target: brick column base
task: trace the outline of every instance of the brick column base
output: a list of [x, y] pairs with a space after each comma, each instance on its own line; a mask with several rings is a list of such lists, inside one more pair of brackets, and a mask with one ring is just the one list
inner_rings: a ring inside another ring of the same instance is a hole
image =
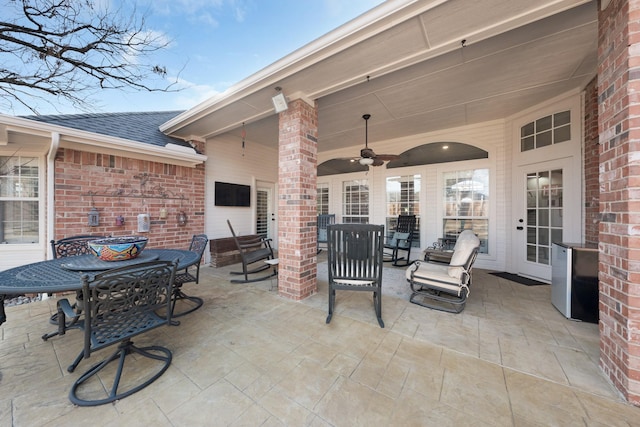
[[317, 293], [317, 249], [316, 220], [317, 216], [316, 197], [317, 165], [317, 109], [298, 99], [289, 103], [289, 108], [279, 115], [279, 175], [278, 198], [278, 241], [279, 275], [278, 286], [280, 295], [296, 300], [300, 300]]

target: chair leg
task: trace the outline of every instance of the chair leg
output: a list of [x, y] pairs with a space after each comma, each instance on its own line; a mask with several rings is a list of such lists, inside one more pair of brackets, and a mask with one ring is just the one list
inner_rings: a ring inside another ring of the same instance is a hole
[[[186, 295], [181, 289], [181, 287], [176, 287], [173, 292], [172, 301], [172, 318], [180, 317], [190, 313], [200, 308], [204, 303], [203, 299], [199, 297]], [[189, 307], [179, 312], [176, 312], [176, 306], [179, 301], [183, 301]]]
[[[70, 401], [79, 406], [95, 406], [113, 402], [128, 396], [141, 390], [159, 378], [168, 368], [172, 359], [171, 351], [163, 347], [157, 346], [137, 347], [130, 341], [125, 341], [119, 345], [118, 349], [108, 358], [92, 367], [77, 380], [76, 380], [71, 389], [69, 396]], [[144, 357], [149, 358], [163, 362], [161, 369], [145, 382], [123, 392], [118, 393], [123, 369], [126, 356], [131, 353], [136, 353]], [[103, 399], [88, 400], [78, 397], [78, 390], [81, 385], [100, 372], [110, 363], [115, 360], [118, 360], [118, 366], [108, 397]]]
[[462, 291], [460, 297], [431, 289], [426, 289], [421, 287], [414, 287], [411, 283], [412, 293], [409, 300], [412, 303], [431, 309], [457, 314], [463, 311], [465, 307], [468, 294], [467, 290]]
[[[56, 313], [50, 317], [50, 324], [54, 318], [58, 327], [56, 331], [42, 335], [42, 340], [47, 341], [49, 338], [60, 335], [60, 336], [64, 335], [68, 329], [80, 328], [82, 326], [79, 322], [82, 311], [82, 307], [80, 304], [76, 303], [69, 305], [66, 299], [59, 301]], [[67, 316], [66, 316], [63, 308], [59, 303], [66, 302], [65, 308], [69, 313], [70, 321], [66, 321]]]
[[382, 319], [381, 312], [381, 296], [380, 292], [376, 291], [373, 293], [374, 305], [377, 319], [380, 327], [384, 329], [384, 323]]
[[328, 315], [326, 319], [326, 324], [329, 324], [332, 318], [335, 302], [335, 289], [331, 288], [331, 286], [329, 286], [328, 297]]

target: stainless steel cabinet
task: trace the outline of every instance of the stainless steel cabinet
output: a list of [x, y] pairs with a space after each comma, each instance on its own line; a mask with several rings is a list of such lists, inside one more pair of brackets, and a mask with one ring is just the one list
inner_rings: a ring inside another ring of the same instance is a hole
[[551, 297], [552, 303], [565, 317], [597, 324], [599, 318], [598, 307], [599, 297], [598, 292], [598, 253], [597, 248], [581, 244], [565, 243], [553, 244], [552, 251], [552, 280]]

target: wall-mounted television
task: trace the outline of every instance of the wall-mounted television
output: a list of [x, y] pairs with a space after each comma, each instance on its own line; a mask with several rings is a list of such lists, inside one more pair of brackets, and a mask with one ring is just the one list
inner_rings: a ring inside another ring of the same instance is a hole
[[251, 188], [249, 185], [245, 185], [221, 182], [215, 181], [215, 206], [233, 206], [248, 207], [250, 206], [251, 192]]

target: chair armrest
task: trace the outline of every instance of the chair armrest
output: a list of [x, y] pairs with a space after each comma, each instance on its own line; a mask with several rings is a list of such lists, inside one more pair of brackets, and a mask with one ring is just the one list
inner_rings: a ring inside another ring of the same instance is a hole
[[59, 300], [57, 304], [58, 312], [62, 312], [66, 318], [73, 319], [79, 316], [79, 315], [72, 307], [68, 299], [64, 298], [64, 299]]
[[249, 249], [258, 247], [262, 247], [263, 243], [263, 239], [261, 236], [260, 238], [251, 239], [251, 240], [246, 239], [240, 240], [239, 238], [237, 243], [239, 247], [241, 250], [245, 249]]
[[69, 302], [65, 297], [57, 302], [57, 310], [58, 332], [59, 336], [65, 335], [67, 328], [67, 318], [71, 319], [70, 324], [74, 324], [78, 319], [79, 315], [73, 308]]

